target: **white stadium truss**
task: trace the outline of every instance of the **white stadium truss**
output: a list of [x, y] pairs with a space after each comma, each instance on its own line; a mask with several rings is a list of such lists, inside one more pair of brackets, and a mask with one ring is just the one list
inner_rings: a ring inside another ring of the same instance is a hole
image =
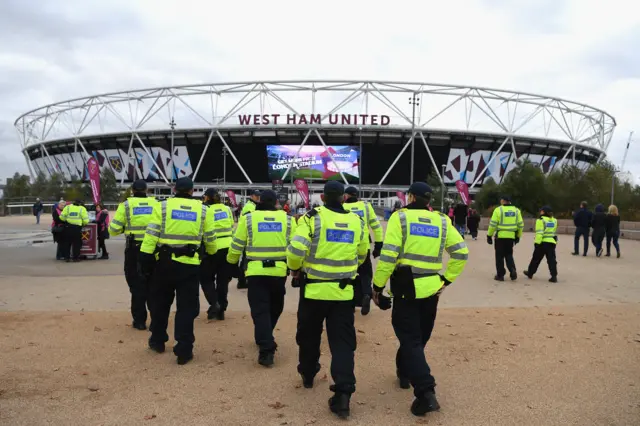
[[[511, 151], [517, 160], [516, 139], [525, 138], [566, 147], [565, 157], [553, 163], [561, 163], [582, 150], [598, 153], [602, 159], [613, 136], [616, 123], [612, 116], [591, 106], [558, 98], [519, 92], [478, 87], [440, 84], [375, 81], [264, 81], [176, 86], [109, 93], [70, 100], [44, 106], [23, 114], [15, 122], [25, 158], [33, 176], [35, 168], [28, 153], [38, 152], [47, 169], [57, 170], [46, 147], [61, 140], [73, 144], [78, 160], [64, 160], [85, 162], [89, 155], [82, 141], [108, 134], [126, 134], [129, 139], [128, 151], [122, 155], [124, 161], [135, 161], [146, 154], [153, 165], [156, 161], [139, 135], [149, 132], [195, 129], [209, 133], [205, 149], [195, 168], [184, 172], [196, 181], [202, 161], [214, 135], [221, 140], [249, 183], [253, 183], [221, 134], [221, 130], [270, 130], [305, 129], [304, 144], [310, 135], [315, 135], [325, 145], [320, 132], [327, 128], [330, 120], [338, 121], [342, 115], [357, 115], [350, 123], [340, 122], [336, 129], [350, 129], [363, 133], [369, 130], [394, 132], [405, 129], [412, 135], [378, 185], [382, 185], [387, 175], [409, 146], [413, 160], [416, 141], [419, 149], [426, 148], [433, 167], [438, 171], [425, 136], [427, 132], [458, 132], [499, 137], [502, 142], [498, 150], [487, 159], [484, 171], [476, 174], [471, 186], [475, 185], [500, 152]], [[165, 152], [172, 164], [180, 154], [172, 148], [171, 153]], [[170, 183], [168, 178], [160, 169], [158, 178]], [[387, 117], [388, 123], [381, 123], [383, 115]]]

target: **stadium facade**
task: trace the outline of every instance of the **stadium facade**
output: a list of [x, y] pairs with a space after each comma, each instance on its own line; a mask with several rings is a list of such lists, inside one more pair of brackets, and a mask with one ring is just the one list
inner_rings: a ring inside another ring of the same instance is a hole
[[251, 187], [270, 187], [273, 179], [281, 179], [286, 184], [295, 177], [308, 179], [313, 190], [330, 178], [361, 184], [364, 191], [393, 191], [405, 189], [412, 180], [423, 180], [433, 172], [441, 183], [453, 187], [456, 181], [463, 180], [474, 190], [489, 180], [500, 182], [520, 159], [528, 159], [548, 173], [568, 162], [585, 168], [604, 157], [616, 125], [615, 119], [605, 112], [591, 106], [558, 98], [513, 91], [456, 85], [377, 81], [319, 81], [260, 81], [151, 88], [90, 96], [47, 105], [25, 113], [14, 122], [31, 175], [59, 173], [69, 180], [75, 177], [87, 179], [86, 162], [91, 155], [97, 159], [102, 170], [111, 169], [122, 185], [142, 177], [156, 186], [169, 188], [176, 177], [191, 176], [199, 187], [222, 186], [228, 189], [242, 190]]

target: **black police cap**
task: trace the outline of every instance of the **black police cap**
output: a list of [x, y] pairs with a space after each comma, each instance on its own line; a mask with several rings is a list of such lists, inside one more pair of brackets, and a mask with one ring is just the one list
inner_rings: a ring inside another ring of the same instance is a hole
[[188, 177], [183, 177], [176, 180], [175, 189], [176, 191], [181, 192], [187, 192], [193, 189], [193, 181]]
[[146, 181], [142, 179], [135, 180], [132, 186], [132, 190], [137, 191], [146, 191], [147, 189], [147, 185]]
[[510, 196], [508, 195], [502, 195], [501, 198], [501, 200], [508, 201], [506, 202], [510, 202], [512, 201]]
[[346, 193], [344, 194], [354, 195], [358, 196], [358, 191], [356, 187], [352, 186], [350, 186], [346, 188], [344, 192]]
[[341, 182], [337, 181], [328, 181], [325, 185], [323, 190], [324, 194], [327, 194], [342, 195], [345, 193], [344, 186]]
[[259, 190], [254, 190], [250, 191], [250, 196], [256, 196], [260, 197], [261, 195], [261, 191]]
[[215, 197], [218, 193], [218, 191], [214, 188], [209, 188], [204, 192], [204, 196], [211, 198]]
[[542, 211], [546, 213], [548, 213], [552, 212], [552, 208], [550, 206], [546, 205], [540, 208], [540, 211]]
[[408, 193], [415, 195], [415, 196], [426, 197], [430, 196], [433, 192], [431, 188], [427, 183], [423, 182], [415, 182], [408, 188]]
[[263, 203], [267, 203], [276, 201], [278, 197], [277, 196], [276, 192], [272, 190], [265, 190], [261, 192], [260, 196], [261, 200], [259, 200]]

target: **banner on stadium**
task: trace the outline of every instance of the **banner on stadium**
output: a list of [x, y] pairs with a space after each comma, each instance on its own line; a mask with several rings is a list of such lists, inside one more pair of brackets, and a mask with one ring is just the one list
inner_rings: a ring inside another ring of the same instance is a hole
[[93, 157], [90, 157], [87, 163], [87, 166], [91, 188], [92, 189], [93, 201], [96, 205], [100, 200], [100, 171], [97, 160]]
[[400, 201], [402, 204], [402, 206], [405, 206], [406, 204], [406, 197], [405, 193], [401, 191], [397, 191], [396, 196], [397, 194], [397, 197]]
[[294, 181], [294, 184], [305, 204], [305, 208], [308, 209], [309, 207], [309, 192], [308, 185], [306, 181], [302, 179], [298, 179]]
[[349, 182], [356, 182], [359, 177], [359, 148], [354, 146], [330, 146], [326, 148], [323, 146], [301, 145], [267, 145], [267, 151], [268, 169], [269, 177], [272, 181], [281, 180], [285, 173], [291, 168], [286, 178], [327, 181], [325, 180], [341, 180], [341, 172]]
[[465, 205], [469, 205], [470, 203], [470, 199], [468, 186], [464, 181], [460, 180], [457, 180], [455, 184], [458, 191], [460, 195], [462, 200], [465, 204]]
[[232, 206], [235, 208], [237, 207], [237, 203], [236, 198], [234, 191], [230, 190], [227, 190], [226, 193], [227, 196], [231, 202]]

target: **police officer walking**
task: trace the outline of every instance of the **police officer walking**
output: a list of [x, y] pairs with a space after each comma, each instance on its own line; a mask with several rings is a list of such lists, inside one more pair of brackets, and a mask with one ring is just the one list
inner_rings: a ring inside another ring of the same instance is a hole
[[149, 347], [159, 353], [165, 352], [165, 344], [168, 340], [167, 327], [171, 307], [175, 296], [177, 305], [174, 336], [177, 343], [173, 349], [178, 365], [184, 365], [193, 358], [194, 330], [194, 321], [199, 313], [199, 246], [204, 243], [207, 255], [214, 255], [216, 250], [214, 217], [202, 202], [192, 198], [193, 190], [193, 183], [190, 178], [184, 177], [177, 180], [175, 186], [176, 196], [155, 205], [140, 251], [139, 265], [142, 275], [148, 276], [153, 272], [151, 291], [152, 305]]
[[81, 201], [77, 200], [71, 205], [67, 205], [59, 216], [60, 220], [66, 223], [67, 225], [64, 231], [65, 233], [65, 244], [64, 257], [67, 262], [79, 262], [80, 258], [80, 253], [82, 246], [82, 228], [89, 223], [88, 213]]
[[277, 346], [272, 333], [284, 308], [285, 286], [287, 275], [286, 250], [295, 228], [295, 221], [283, 211], [276, 208], [277, 194], [271, 190], [261, 192], [261, 201], [256, 210], [241, 217], [227, 256], [229, 264], [237, 264], [242, 252], [246, 252], [247, 266], [245, 273], [248, 286], [248, 299], [254, 326], [255, 341], [259, 348], [258, 363], [266, 367], [272, 367]]
[[[357, 188], [353, 186], [348, 186], [345, 191], [345, 200], [343, 205], [346, 210], [357, 214], [364, 219], [366, 229], [373, 231], [375, 244], [373, 254], [374, 259], [379, 257], [383, 242], [383, 231], [380, 223], [371, 204], [358, 200], [358, 192]], [[359, 284], [354, 289], [356, 306], [361, 306], [361, 314], [366, 316], [369, 312], [372, 293], [372, 289], [371, 284], [373, 276], [373, 269], [370, 254], [368, 253], [365, 261], [358, 269]], [[367, 232], [369, 243], [372, 242], [368, 231]]]
[[517, 280], [517, 273], [513, 253], [514, 246], [519, 243], [524, 228], [524, 224], [520, 210], [511, 204], [511, 198], [508, 196], [501, 196], [501, 206], [497, 207], [493, 212], [490, 222], [487, 235], [487, 243], [491, 245], [495, 234], [495, 253], [496, 269], [497, 275], [493, 278], [497, 281], [504, 281], [504, 277], [506, 273], [505, 266], [505, 262], [510, 275], [511, 280]]
[[[250, 192], [250, 199], [246, 201], [246, 202], [241, 211], [240, 215], [241, 217], [251, 212], [256, 210], [258, 203], [259, 205], [261, 192], [258, 190], [254, 190]], [[244, 289], [248, 288], [244, 273], [246, 266], [246, 257], [244, 253], [243, 254], [241, 264], [239, 268], [239, 271], [237, 287], [239, 289]]]
[[540, 210], [540, 217], [536, 222], [536, 233], [535, 237], [534, 250], [531, 261], [527, 270], [523, 272], [530, 280], [537, 271], [541, 260], [546, 256], [551, 277], [548, 282], [557, 283], [557, 277], [556, 247], [557, 243], [557, 219], [553, 217], [553, 213], [550, 206], [543, 206]]
[[[393, 299], [392, 324], [400, 345], [396, 357], [397, 374], [402, 388], [406, 389], [413, 385], [415, 398], [410, 411], [418, 416], [440, 409], [435, 394], [435, 381], [425, 357], [424, 349], [430, 338], [434, 326], [439, 298], [442, 291], [462, 273], [468, 258], [468, 249], [462, 237], [445, 214], [428, 211], [432, 190], [425, 182], [414, 182], [408, 190], [408, 205], [392, 215], [388, 221], [386, 235], [374, 277], [373, 302], [384, 310], [390, 308], [390, 301], [383, 293], [387, 280], [391, 279], [390, 288]], [[443, 253], [446, 249], [450, 257], [445, 272], [440, 275], [443, 265]]]
[[344, 187], [339, 181], [326, 182], [322, 196], [324, 206], [313, 209], [299, 219], [296, 232], [287, 250], [287, 264], [301, 288], [296, 339], [299, 349], [298, 371], [301, 375], [306, 388], [313, 387], [314, 378], [320, 369], [319, 361], [321, 337], [325, 320], [331, 355], [331, 373], [334, 383], [331, 388], [335, 395], [329, 399], [329, 406], [332, 412], [344, 419], [350, 415], [350, 396], [355, 391], [354, 356], [356, 345], [353, 302], [354, 293], [352, 282], [356, 275], [358, 266], [364, 262], [369, 249], [369, 244], [365, 231], [365, 224], [360, 216], [347, 212], [342, 206]]
[[208, 188], [204, 194], [204, 204], [208, 206], [209, 214], [214, 217], [217, 251], [214, 256], [207, 256], [205, 250], [200, 250], [203, 257], [200, 272], [200, 280], [205, 297], [210, 305], [207, 314], [209, 320], [213, 319], [224, 320], [228, 302], [228, 286], [232, 273], [226, 259], [231, 242], [234, 222], [232, 213], [230, 208], [221, 202], [221, 196], [215, 188]]
[[144, 180], [140, 179], [134, 182], [132, 186], [132, 196], [119, 205], [109, 227], [109, 235], [114, 236], [125, 233], [126, 237], [124, 268], [124, 273], [131, 295], [131, 312], [133, 320], [133, 327], [139, 330], [146, 330], [147, 306], [150, 306], [148, 298], [150, 284], [139, 275], [137, 266], [140, 249], [147, 226], [151, 218], [153, 209], [157, 202], [154, 197], [147, 197], [147, 184]]

